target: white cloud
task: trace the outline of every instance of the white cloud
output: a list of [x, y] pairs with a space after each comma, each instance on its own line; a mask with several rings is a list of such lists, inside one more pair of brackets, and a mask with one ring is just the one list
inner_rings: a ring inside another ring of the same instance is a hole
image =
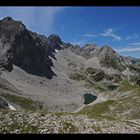
[[95, 35], [87, 33], [87, 34], [82, 35], [85, 37], [95, 37]]
[[86, 33], [84, 34], [80, 34], [77, 36], [86, 37], [96, 37], [96, 35], [90, 33]]
[[83, 41], [73, 41], [75, 42], [71, 42], [71, 44], [76, 45], [82, 46], [86, 43]]
[[140, 51], [140, 46], [138, 47], [128, 47], [121, 49], [116, 50], [119, 52], [129, 52]]
[[125, 40], [127, 40], [131, 39], [130, 35], [129, 37], [128, 35]]
[[124, 39], [127, 40], [134, 39], [138, 38], [138, 35], [136, 34], [132, 34], [128, 36]]
[[132, 43], [129, 43], [129, 45], [138, 46], [140, 46], [140, 42], [136, 42]]
[[112, 28], [108, 28], [105, 32], [105, 33], [100, 34], [105, 37], [112, 37], [114, 42], [114, 40], [115, 40], [119, 40], [117, 41], [122, 40], [122, 37], [115, 34], [113, 29]]
[[84, 46], [86, 44], [87, 44], [88, 41], [85, 39], [76, 39], [72, 41], [71, 42], [70, 40], [71, 44], [75, 45]]
[[128, 47], [124, 48], [121, 48], [115, 51], [122, 52], [129, 52], [140, 51], [140, 42], [132, 42], [134, 43], [130, 43], [129, 42]]

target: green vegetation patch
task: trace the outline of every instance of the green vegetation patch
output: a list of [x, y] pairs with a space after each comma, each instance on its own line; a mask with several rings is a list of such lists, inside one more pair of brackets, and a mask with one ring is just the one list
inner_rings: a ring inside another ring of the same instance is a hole
[[135, 84], [135, 85], [130, 84], [128, 80], [124, 80], [121, 84], [121, 85], [118, 90], [120, 92], [130, 91], [135, 89], [139, 87]]
[[79, 131], [78, 128], [71, 123], [69, 122], [64, 122], [62, 123], [63, 127], [59, 130], [59, 133], [74, 133]]
[[30, 99], [28, 99], [24, 97], [13, 95], [5, 93], [4, 93], [0, 91], [0, 95], [4, 97], [11, 102], [12, 102], [20, 106], [24, 109], [28, 110], [32, 110], [41, 109], [42, 107], [40, 103], [38, 102], [36, 102]]
[[115, 90], [120, 86], [116, 85], [108, 85], [107, 87], [109, 91]]
[[108, 68], [113, 67], [111, 68], [118, 69], [120, 71], [124, 71], [126, 68], [122, 65], [120, 60], [116, 60], [115, 58], [107, 58], [109, 57], [105, 58], [101, 61], [100, 62], [101, 66], [107, 67]]
[[31, 122], [27, 119], [29, 118], [28, 114], [32, 113], [31, 112], [25, 111], [26, 112], [18, 111], [14, 111], [14, 112], [10, 110], [2, 109], [0, 111], [1, 116], [0, 114], [0, 118], [1, 123], [0, 128], [0, 133], [8, 133], [6, 134], [13, 133], [38, 133], [38, 124], [35, 119], [33, 122]]
[[137, 71], [135, 72], [140, 73], [140, 68], [136, 66], [132, 65], [128, 65], [130, 71]]
[[97, 74], [91, 77], [94, 78], [94, 81], [97, 82], [103, 79], [104, 77], [105, 79], [105, 75], [104, 71], [100, 70], [100, 71], [96, 73]]
[[86, 81], [85, 86], [85, 87], [90, 88], [92, 90], [100, 90], [98, 91], [103, 92], [107, 91], [107, 88], [104, 86], [100, 84], [100, 85], [92, 83], [92, 82], [87, 79], [86, 79], [85, 83]]
[[133, 83], [138, 85], [139, 87], [140, 85], [140, 75], [137, 75], [133, 76], [129, 76], [130, 78], [130, 82], [134, 82]]
[[71, 73], [69, 76], [70, 79], [77, 80], [78, 81], [85, 80], [85, 77], [82, 73], [78, 72], [80, 73], [77, 72], [75, 73]]
[[110, 100], [100, 103], [98, 103], [92, 106], [88, 106], [84, 108], [84, 109], [79, 112], [78, 113], [86, 115], [91, 118], [99, 118], [103, 116], [103, 114], [108, 112], [109, 110], [110, 112], [110, 107], [109, 109], [110, 105], [111, 105], [116, 101]]
[[102, 132], [102, 130], [100, 126], [97, 126], [93, 125], [92, 128], [93, 129], [97, 132]]
[[102, 102], [96, 104], [92, 106], [87, 106], [79, 112], [78, 113], [87, 115], [88, 117], [93, 118], [99, 119], [103, 119], [103, 118], [108, 120], [119, 119], [123, 119], [121, 118], [128, 119], [140, 119], [140, 88], [134, 88], [136, 89], [128, 94], [118, 97], [118, 99], [116, 100], [109, 100]]
[[97, 73], [98, 71], [98, 70], [91, 67], [89, 67], [85, 69], [85, 72], [92, 75], [93, 74]]

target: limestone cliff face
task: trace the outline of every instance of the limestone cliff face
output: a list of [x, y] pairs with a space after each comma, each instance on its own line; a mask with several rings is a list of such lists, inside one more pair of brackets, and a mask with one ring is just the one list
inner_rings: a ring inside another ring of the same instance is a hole
[[45, 76], [49, 78], [51, 78], [54, 74], [51, 68], [53, 65], [52, 61], [50, 57], [54, 58], [55, 49], [61, 49], [60, 45], [62, 42], [58, 36], [54, 35], [51, 36], [47, 38], [47, 37], [32, 32], [26, 29], [26, 27], [19, 21], [14, 21], [11, 17], [7, 17], [0, 21], [0, 66], [3, 67], [9, 71], [12, 71], [13, 67], [13, 64], [20, 67], [26, 71], [32, 74], [40, 75], [41, 76]]
[[93, 57], [97, 57], [98, 61], [99, 59], [99, 64], [102, 66], [100, 67], [111, 68], [115, 69], [121, 72], [126, 70], [127, 69], [127, 65], [132, 65], [132, 61], [128, 58], [120, 55], [114, 50], [111, 47], [107, 46], [99, 47], [95, 45], [90, 44], [84, 45], [86, 46], [81, 47], [77, 45], [74, 46], [74, 45], [69, 44], [69, 46], [71, 49], [71, 51], [77, 55], [79, 55], [87, 59], [89, 59]]
[[69, 44], [68, 45], [71, 49], [71, 51], [75, 53], [77, 55], [83, 56], [84, 58], [88, 59], [93, 57], [96, 56], [96, 55], [100, 49], [100, 48], [93, 44], [87, 44], [82, 47], [78, 46], [80, 45], [75, 45]]
[[122, 55], [121, 57], [119, 54], [118, 54], [111, 48], [107, 46], [103, 46], [98, 53], [97, 56], [100, 61], [101, 66], [103, 66], [108, 68], [112, 67], [110, 68], [118, 69], [120, 71], [124, 71], [126, 68], [126, 66], [124, 62], [123, 61]]

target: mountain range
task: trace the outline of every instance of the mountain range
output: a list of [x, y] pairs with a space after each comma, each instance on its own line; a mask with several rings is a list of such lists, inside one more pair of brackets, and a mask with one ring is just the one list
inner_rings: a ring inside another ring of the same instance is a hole
[[102, 117], [108, 119], [110, 118], [117, 119], [123, 118], [129, 120], [134, 120], [137, 125], [135, 128], [136, 132], [140, 132], [139, 126], [140, 112], [139, 102], [140, 88], [140, 60], [135, 58], [122, 56], [110, 47], [106, 45], [101, 47], [94, 44], [87, 44], [82, 47], [78, 45], [74, 45], [70, 43], [66, 43], [57, 35], [53, 34], [47, 37], [31, 31], [27, 29], [25, 25], [20, 21], [16, 21], [10, 17], [6, 17], [0, 21], [0, 108], [4, 109], [19, 110], [46, 110], [50, 112], [57, 112], [78, 113], [84, 115], [101, 118]]

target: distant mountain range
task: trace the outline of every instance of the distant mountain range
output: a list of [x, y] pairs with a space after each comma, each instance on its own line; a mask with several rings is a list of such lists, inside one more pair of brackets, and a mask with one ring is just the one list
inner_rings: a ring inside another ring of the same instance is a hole
[[131, 56], [126, 57], [132, 61], [132, 63], [140, 63], [140, 58], [136, 58]]

